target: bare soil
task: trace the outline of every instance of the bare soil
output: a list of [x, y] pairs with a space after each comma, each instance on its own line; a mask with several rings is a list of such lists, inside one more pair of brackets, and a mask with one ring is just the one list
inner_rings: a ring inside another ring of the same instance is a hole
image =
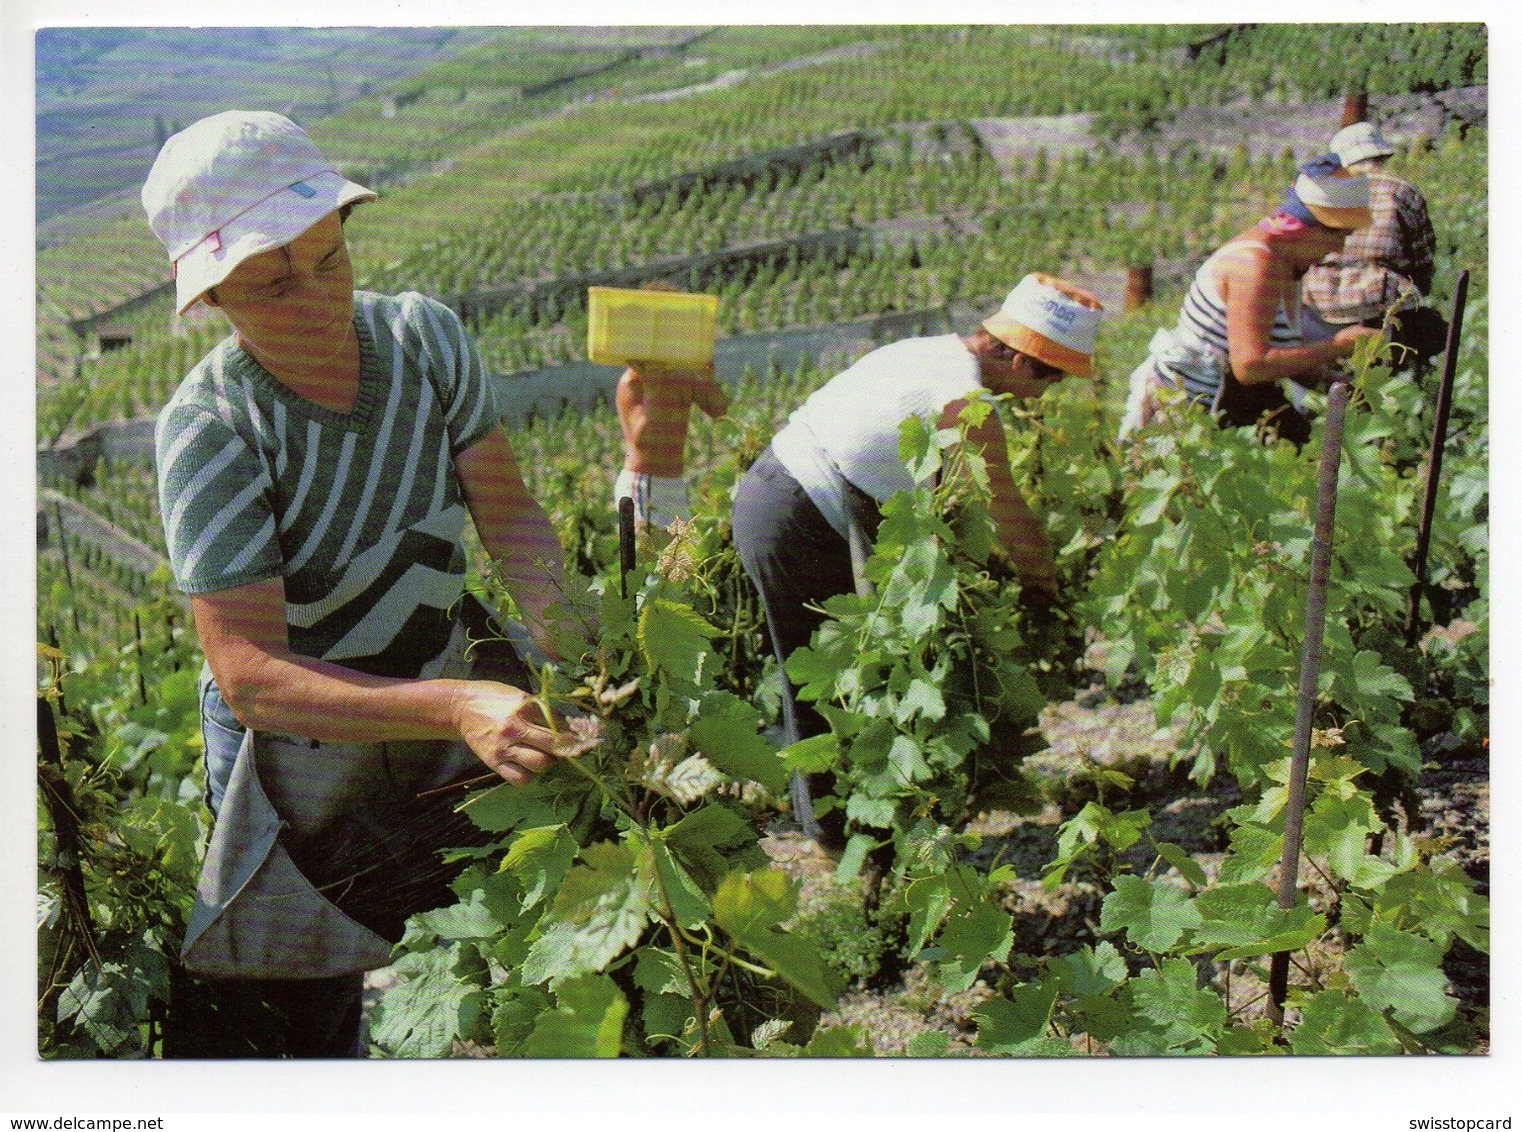
[[[1099, 942], [1100, 888], [1079, 878], [1046, 891], [1040, 879], [1043, 866], [1056, 855], [1057, 827], [1096, 795], [1088, 768], [1098, 764], [1121, 771], [1133, 780], [1128, 790], [1108, 789], [1102, 802], [1114, 809], [1141, 808], [1153, 814], [1152, 835], [1184, 847], [1210, 874], [1219, 863], [1225, 845], [1224, 812], [1243, 800], [1234, 785], [1220, 776], [1205, 790], [1192, 783], [1183, 769], [1169, 768], [1175, 735], [1155, 725], [1150, 701], [1116, 703], [1095, 690], [1079, 699], [1048, 708], [1041, 723], [1049, 748], [1026, 763], [1039, 772], [1053, 801], [1034, 818], [996, 812], [982, 815], [972, 828], [984, 836], [977, 863], [1012, 863], [1018, 876], [1003, 903], [1014, 918], [1015, 945], [1010, 957], [1015, 968]], [[962, 994], [949, 995], [936, 988], [922, 965], [912, 964], [886, 987], [861, 979], [823, 1022], [860, 1024], [878, 1055], [904, 1055], [916, 1034], [947, 1033], [952, 1053], [978, 1055], [973, 1009], [992, 992], [984, 979]], [[1409, 818], [1409, 830], [1442, 846], [1441, 852], [1460, 864], [1484, 896], [1489, 891], [1489, 771], [1487, 750], [1463, 750], [1442, 737], [1426, 745], [1427, 762], [1418, 784], [1419, 812]], [[764, 843], [773, 860], [802, 882], [804, 909], [842, 897], [830, 857], [796, 832], [778, 831]], [[1451, 991], [1484, 1032], [1489, 999], [1489, 957], [1456, 942], [1445, 964]], [[1229, 987], [1231, 1005], [1249, 1017], [1262, 1012], [1263, 987], [1238, 964]], [[1485, 1052], [1483, 1036], [1475, 1052]]]

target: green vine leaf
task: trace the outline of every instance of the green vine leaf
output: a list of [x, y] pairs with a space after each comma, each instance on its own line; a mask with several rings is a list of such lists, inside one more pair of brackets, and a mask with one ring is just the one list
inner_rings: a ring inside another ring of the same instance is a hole
[[513, 838], [499, 868], [499, 872], [513, 874], [524, 888], [521, 910], [526, 912], [554, 893], [575, 861], [578, 846], [574, 837], [563, 823], [523, 831]]
[[940, 440], [946, 439], [940, 435], [940, 430], [932, 429], [919, 415], [910, 415], [899, 427], [898, 457], [905, 464], [912, 480], [917, 484], [930, 483], [942, 467]]
[[671, 915], [677, 924], [694, 930], [711, 917], [712, 910], [708, 900], [694, 880], [673, 856], [665, 843], [658, 838], [650, 840], [649, 847], [661, 889], [670, 907]]
[[977, 1027], [977, 1047], [1001, 1055], [1018, 1053], [1024, 1044], [1044, 1034], [1051, 1021], [1061, 989], [1057, 978], [1049, 977], [1037, 982], [1016, 987], [1007, 998], [989, 999], [974, 1008], [973, 1017]]
[[1156, 968], [1144, 970], [1129, 984], [1138, 1012], [1160, 1030], [1169, 1053], [1214, 1053], [1215, 1041], [1227, 1024], [1226, 1005], [1216, 990], [1198, 985], [1198, 973], [1193, 963], [1185, 958], [1169, 958]]
[[1259, 880], [1276, 867], [1282, 855], [1283, 832], [1255, 822], [1245, 821], [1230, 830], [1230, 851], [1223, 860], [1219, 872], [1220, 883], [1231, 885]]
[[704, 660], [711, 651], [709, 643], [719, 632], [689, 606], [671, 599], [652, 595], [646, 598], [639, 615], [638, 634], [639, 645], [651, 670], [679, 685], [695, 686], [700, 683]]
[[[148, 973], [133, 966], [128, 955], [121, 961], [109, 961], [98, 965], [88, 961], [79, 968], [58, 999], [58, 1021], [71, 1021], [103, 1052], [120, 1055], [138, 1044], [138, 1019], [146, 1013], [152, 981]], [[161, 965], [164, 957], [156, 956]]]
[[840, 747], [838, 738], [831, 732], [824, 732], [789, 745], [778, 752], [784, 767], [790, 773], [810, 774], [823, 773], [833, 769], [839, 757]]
[[634, 983], [640, 989], [641, 1019], [649, 1039], [659, 1042], [680, 1042], [695, 1026], [691, 988], [678, 954], [666, 948], [647, 946], [638, 951], [634, 967]]
[[1289, 1032], [1288, 1041], [1294, 1053], [1307, 1056], [1342, 1055], [1388, 1055], [1401, 1053], [1403, 1048], [1380, 1012], [1361, 999], [1339, 990], [1322, 990], [1301, 1003], [1299, 1023]]
[[786, 790], [787, 771], [777, 751], [759, 732], [762, 721], [761, 712], [751, 704], [726, 691], [706, 693], [700, 702], [699, 715], [690, 725], [688, 731], [691, 743], [720, 770], [737, 780], [757, 782], [774, 792]]
[[1110, 941], [1103, 941], [1093, 947], [1085, 946], [1076, 951], [1052, 960], [1049, 965], [1065, 993], [1080, 996], [1106, 994], [1126, 980], [1128, 972], [1124, 958]]
[[940, 927], [953, 904], [951, 891], [952, 877], [947, 873], [913, 879], [900, 897], [910, 916], [907, 952], [912, 955], [918, 953]]
[[798, 937], [782, 930], [781, 925], [796, 912], [797, 893], [792, 881], [778, 869], [766, 869], [754, 872], [733, 872], [723, 879], [713, 899], [713, 916], [719, 926], [747, 951], [757, 956], [818, 1006], [828, 1010], [835, 1005], [838, 992], [834, 979], [812, 948]]
[[1113, 890], [1105, 897], [1101, 907], [1101, 931], [1108, 933], [1123, 931], [1132, 943], [1148, 951], [1163, 952], [1173, 947], [1186, 932], [1200, 925], [1203, 918], [1194, 901], [1186, 894], [1167, 882], [1146, 880], [1136, 876], [1120, 876], [1115, 879]]
[[867, 1035], [859, 1025], [824, 1026], [816, 1030], [803, 1050], [807, 1057], [827, 1058], [873, 1057], [873, 1049]]
[[733, 810], [721, 803], [711, 803], [686, 815], [673, 825], [653, 832], [653, 837], [663, 840], [706, 892], [714, 891], [724, 875], [738, 863], [750, 861], [759, 853], [758, 836], [754, 826]]
[[524, 981], [532, 985], [602, 970], [639, 939], [651, 914], [650, 879], [638, 869], [634, 850], [623, 842], [599, 842], [583, 850], [580, 863], [567, 873], [554, 899], [541, 936], [533, 944], [521, 970]]
[[1208, 879], [1204, 871], [1194, 859], [1181, 847], [1173, 843], [1159, 842], [1155, 847], [1160, 857], [1179, 872], [1184, 879], [1197, 888], [1204, 888], [1208, 883]]
[[623, 1027], [628, 1011], [628, 1000], [610, 977], [599, 974], [584, 974], [558, 981], [554, 988], [555, 1006], [541, 1014], [523, 1046], [524, 1056], [548, 1058], [616, 1058], [621, 1051]]
[[497, 1057], [519, 1057], [524, 1055], [524, 1046], [540, 1016], [554, 1007], [554, 998], [546, 988], [526, 986], [510, 976], [507, 984], [493, 989], [489, 997], [492, 1035]]
[[907, 1040], [905, 1052], [909, 1058], [935, 1058], [951, 1056], [950, 1041], [950, 1034], [942, 1030], [914, 1034]]
[[409, 925], [409, 930], [444, 940], [487, 939], [501, 931], [503, 925], [484, 903], [483, 893], [477, 891], [464, 901], [416, 915]]
[[958, 901], [946, 917], [936, 941], [935, 968], [937, 979], [954, 993], [970, 988], [984, 963], [990, 961], [998, 963], [1005, 961], [1013, 945], [1013, 917], [992, 900], [980, 899], [973, 901]]
[[1442, 949], [1430, 940], [1374, 921], [1358, 946], [1349, 951], [1344, 960], [1344, 966], [1361, 999], [1373, 1007], [1387, 1012], [1400, 1024], [1417, 1033], [1438, 1029], [1452, 1019], [1458, 1003], [1447, 992], [1447, 982], [1442, 970]]
[[1144, 811], [1134, 810], [1117, 813], [1096, 802], [1087, 802], [1080, 811], [1059, 827], [1057, 855], [1046, 867], [1042, 879], [1043, 886], [1050, 891], [1062, 882], [1068, 869], [1083, 856], [1099, 845], [1107, 845], [1117, 852], [1123, 852], [1136, 844], [1151, 821], [1151, 816]]
[[1215, 958], [1222, 961], [1302, 948], [1325, 930], [1326, 918], [1303, 903], [1291, 910], [1279, 909], [1275, 892], [1260, 882], [1207, 888], [1195, 898], [1196, 907], [1205, 919], [1192, 932], [1193, 944], [1207, 949], [1224, 948]]
[[476, 792], [459, 807], [478, 827], [488, 832], [503, 833], [523, 827], [536, 827], [556, 824], [562, 819], [554, 800], [554, 792], [557, 787], [554, 773], [548, 773], [521, 787], [505, 782]]
[[1391, 877], [1381, 888], [1364, 897], [1374, 902], [1372, 908], [1360, 901], [1349, 901], [1344, 914], [1344, 922], [1348, 931], [1361, 935], [1368, 933], [1370, 920], [1375, 917], [1387, 923], [1403, 925], [1431, 940], [1446, 951], [1456, 937], [1478, 951], [1488, 953], [1490, 949], [1489, 900], [1474, 891], [1473, 883], [1458, 863], [1446, 857], [1432, 856]]
[[449, 1055], [457, 1039], [472, 1032], [479, 1020], [484, 992], [479, 985], [461, 979], [456, 972], [464, 945], [456, 943], [402, 956], [393, 967], [402, 980], [387, 990], [377, 1006], [370, 1024], [370, 1039], [398, 1058], [437, 1058]]

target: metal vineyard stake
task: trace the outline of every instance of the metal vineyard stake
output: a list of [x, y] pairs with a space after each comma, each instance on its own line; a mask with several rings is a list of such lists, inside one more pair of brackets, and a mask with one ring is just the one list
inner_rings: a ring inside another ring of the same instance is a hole
[[1467, 292], [1469, 274], [1467, 269], [1460, 272], [1457, 279], [1446, 341], [1444, 366], [1438, 394], [1431, 445], [1428, 456], [1425, 487], [1413, 567], [1415, 578], [1409, 597], [1405, 627], [1405, 644], [1414, 648], [1418, 636], [1420, 594], [1425, 585], [1428, 548], [1450, 410], [1458, 349]]
[[627, 576], [635, 567], [635, 535], [634, 502], [632, 498], [625, 496], [618, 500], [618, 519], [621, 598], [628, 599], [628, 587]]

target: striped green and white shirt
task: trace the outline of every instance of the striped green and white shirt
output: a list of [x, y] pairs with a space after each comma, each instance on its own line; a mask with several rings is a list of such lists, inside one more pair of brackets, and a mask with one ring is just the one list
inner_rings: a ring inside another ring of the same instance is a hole
[[360, 345], [360, 388], [354, 409], [346, 414], [319, 406], [288, 391], [229, 336], [192, 370], [158, 418], [156, 445], [161, 506], [170, 559], [179, 588], [194, 595], [278, 577], [283, 581], [291, 651], [382, 676], [427, 676], [447, 642], [452, 623], [448, 610], [461, 594], [465, 564], [463, 533], [467, 513], [452, 458], [482, 439], [501, 417], [484, 367], [462, 324], [449, 308], [414, 292], [391, 297], [356, 291], [354, 321]]

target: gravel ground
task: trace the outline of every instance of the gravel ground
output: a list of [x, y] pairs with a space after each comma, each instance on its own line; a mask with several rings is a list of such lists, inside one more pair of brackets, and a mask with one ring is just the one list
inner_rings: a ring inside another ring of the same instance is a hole
[[[1167, 765], [1174, 735], [1154, 725], [1150, 702], [1113, 703], [1094, 695], [1047, 709], [1042, 726], [1050, 748], [1028, 761], [1052, 787], [1058, 800], [1032, 818], [997, 812], [984, 815], [971, 827], [985, 837], [978, 863], [1000, 860], [1014, 865], [1018, 878], [1004, 904], [1015, 920], [1015, 959], [1065, 953], [1096, 942], [1101, 891], [1081, 881], [1043, 890], [1040, 868], [1055, 855], [1057, 826], [1094, 794], [1082, 769], [1086, 762], [1099, 763], [1130, 775], [1135, 783], [1125, 795], [1106, 796], [1106, 805], [1150, 810], [1155, 837], [1184, 846], [1209, 873], [1219, 861], [1223, 840], [1217, 817], [1242, 799], [1232, 784], [1219, 780], [1203, 791]], [[932, 986], [922, 968], [912, 967], [890, 987], [854, 987], [825, 1022], [861, 1024], [879, 1055], [902, 1055], [916, 1034], [947, 1033], [951, 1052], [977, 1055], [971, 1011], [990, 992], [981, 981], [963, 994], [947, 995]], [[1417, 788], [1421, 810], [1411, 825], [1413, 832], [1437, 840], [1488, 896], [1489, 766], [1485, 752], [1443, 750], [1441, 743], [1428, 743], [1428, 765]], [[794, 833], [776, 833], [765, 843], [773, 859], [802, 882], [805, 908], [837, 895], [830, 862], [813, 844]], [[1445, 963], [1451, 990], [1466, 1008], [1483, 1011], [1489, 1006], [1489, 958], [1457, 942]], [[1262, 993], [1261, 986], [1234, 972], [1231, 999], [1235, 1004]]]

